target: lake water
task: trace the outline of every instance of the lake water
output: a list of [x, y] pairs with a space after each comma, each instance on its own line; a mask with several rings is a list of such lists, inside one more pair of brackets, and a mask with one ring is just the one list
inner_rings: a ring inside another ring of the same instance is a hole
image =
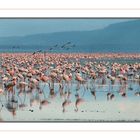
[[[114, 84], [111, 84], [110, 80], [105, 76], [106, 82], [102, 85], [102, 79], [98, 78], [95, 81], [87, 78], [86, 83], [79, 85], [73, 78], [72, 84], [69, 85], [69, 90], [65, 84], [64, 89], [60, 89], [58, 82], [54, 84], [54, 93], [52, 94], [49, 87], [48, 83], [40, 83], [40, 88], [42, 89], [42, 93], [39, 94], [35, 88], [32, 92], [23, 92], [23, 91], [19, 93], [19, 89], [15, 88], [15, 95], [10, 94], [5, 91], [4, 95], [0, 95], [0, 101], [1, 110], [0, 115], [1, 121], [33, 121], [66, 122], [77, 122], [81, 121], [88, 122], [95, 122], [110, 121], [108, 122], [117, 121], [140, 121], [140, 110], [139, 112], [140, 104], [140, 96], [136, 96], [135, 92], [140, 92], [140, 88], [139, 81], [135, 81], [132, 77], [126, 82], [122, 82], [120, 85], [120, 80], [116, 79]], [[104, 61], [110, 61], [110, 63], [114, 62], [129, 63], [133, 64], [137, 60], [109, 60], [103, 59], [105, 60], [90, 60], [95, 62]], [[9, 98], [14, 98], [15, 101], [13, 107], [14, 105], [16, 109], [13, 113], [12, 109], [7, 109], [8, 104], [9, 102]], [[79, 105], [77, 113], [75, 110], [77, 108], [75, 107], [76, 97], [77, 93], [84, 101]], [[68, 96], [71, 103], [65, 107], [66, 112], [63, 112], [62, 105]], [[109, 101], [107, 99], [107, 93], [110, 93], [114, 94], [115, 98]], [[48, 104], [40, 106], [40, 101], [44, 100], [48, 100]], [[121, 97], [120, 91], [126, 92], [126, 97]], [[96, 98], [91, 94], [91, 90], [94, 90], [96, 94]], [[79, 62], [84, 63], [84, 59]], [[31, 101], [35, 101], [32, 104]], [[22, 108], [21, 105], [25, 105]], [[91, 85], [92, 82], [92, 87]]]

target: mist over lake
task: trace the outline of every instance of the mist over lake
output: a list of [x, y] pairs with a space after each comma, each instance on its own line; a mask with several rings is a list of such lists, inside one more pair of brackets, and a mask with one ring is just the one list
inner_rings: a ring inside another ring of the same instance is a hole
[[[25, 52], [23, 51], [31, 52], [40, 49], [44, 51], [55, 52], [124, 52], [128, 53], [129, 52], [133, 53], [140, 52], [140, 20], [138, 19], [133, 20], [110, 24], [100, 29], [97, 29], [85, 31], [65, 31], [61, 32], [45, 33], [26, 35], [22, 36], [1, 37], [0, 38], [0, 51], [6, 51]], [[68, 49], [62, 49], [61, 46], [69, 41], [71, 43], [66, 46], [71, 47]], [[48, 49], [52, 47], [56, 45], [58, 46], [54, 49], [50, 51], [51, 50]], [[74, 45], [72, 49], [70, 48]]]

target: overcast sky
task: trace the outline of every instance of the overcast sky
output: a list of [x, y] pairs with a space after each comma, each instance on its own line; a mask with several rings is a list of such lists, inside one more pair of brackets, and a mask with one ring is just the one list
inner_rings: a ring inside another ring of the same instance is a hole
[[43, 33], [59, 32], [64, 31], [76, 31], [91, 30], [103, 28], [109, 25], [114, 23], [123, 22], [131, 20], [137, 20], [135, 19], [0, 19], [0, 37], [7, 36], [20, 36], [32, 34]]

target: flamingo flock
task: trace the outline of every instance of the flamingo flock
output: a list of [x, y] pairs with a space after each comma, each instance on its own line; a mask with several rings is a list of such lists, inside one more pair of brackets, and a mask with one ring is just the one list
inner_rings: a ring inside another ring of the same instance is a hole
[[[69, 111], [67, 107], [73, 105], [73, 111], [76, 112], [80, 111], [81, 107], [81, 103], [86, 105], [86, 96], [91, 96], [91, 101], [98, 101], [98, 97], [97, 88], [102, 89], [106, 86], [106, 91], [103, 91], [104, 96], [106, 96], [105, 100], [110, 101], [117, 100], [117, 97], [126, 98], [128, 97], [127, 92], [130, 89], [136, 97], [140, 96], [140, 87], [139, 89], [140, 81], [140, 54], [122, 54], [124, 53], [117, 54], [113, 53], [107, 54], [94, 53], [90, 54], [76, 53], [45, 53], [39, 52], [37, 53], [0, 53], [0, 99], [1, 107], [0, 112], [2, 113], [3, 108], [5, 108], [14, 115], [16, 115], [16, 111], [32, 107], [38, 104], [38, 109], [41, 110], [46, 108], [55, 101], [54, 98], [60, 98], [61, 109], [63, 113]], [[133, 85], [137, 83], [137, 90], [134, 90]], [[30, 113], [35, 111], [33, 109], [29, 109]], [[115, 88], [118, 91], [114, 91]], [[133, 62], [130, 61], [133, 60]]]

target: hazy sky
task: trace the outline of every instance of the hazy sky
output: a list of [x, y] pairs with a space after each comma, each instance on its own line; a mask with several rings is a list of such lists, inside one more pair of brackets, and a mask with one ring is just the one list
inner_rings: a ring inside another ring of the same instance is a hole
[[72, 31], [79, 30], [77, 31], [86, 30], [91, 30], [103, 28], [113, 23], [123, 22], [131, 20], [136, 20], [134, 19], [0, 19], [0, 37], [5, 36], [19, 36], [31, 34], [42, 33], [58, 32], [65, 31]]

